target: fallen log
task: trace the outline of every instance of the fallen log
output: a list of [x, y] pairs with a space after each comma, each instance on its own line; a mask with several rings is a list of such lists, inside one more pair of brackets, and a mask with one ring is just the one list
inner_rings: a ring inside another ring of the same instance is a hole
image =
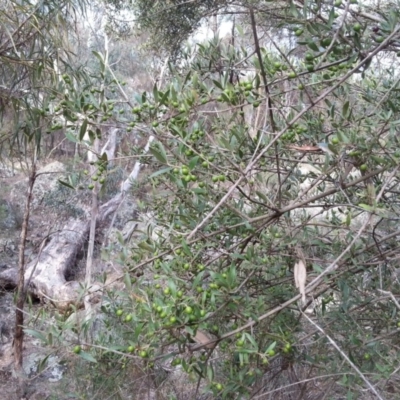
[[[67, 281], [66, 277], [76, 262], [77, 253], [85, 246], [88, 239], [90, 228], [90, 217], [84, 220], [76, 219], [68, 221], [63, 228], [56, 232], [51, 234], [48, 241], [39, 252], [38, 256], [26, 266], [24, 277], [27, 293], [45, 301], [50, 302], [61, 311], [69, 309], [71, 304], [78, 308], [82, 306], [84, 294], [83, 285], [76, 281]], [[103, 226], [109, 216], [115, 213], [124, 199], [126, 193], [137, 178], [140, 170], [140, 164], [138, 161], [128, 179], [121, 184], [121, 192], [99, 207], [96, 224], [99, 227]], [[0, 287], [8, 288], [15, 288], [18, 282], [17, 275], [17, 269], [3, 267], [0, 271]], [[147, 152], [153, 139], [151, 135], [145, 150]]]

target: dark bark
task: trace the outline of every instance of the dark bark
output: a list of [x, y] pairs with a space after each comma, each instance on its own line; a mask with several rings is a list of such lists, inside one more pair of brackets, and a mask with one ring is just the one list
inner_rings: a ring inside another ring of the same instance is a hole
[[33, 189], [36, 178], [36, 165], [33, 163], [29, 178], [29, 183], [27, 197], [25, 207], [19, 247], [18, 285], [17, 287], [16, 310], [14, 344], [14, 352], [15, 370], [21, 382], [23, 379], [23, 345], [24, 333], [23, 329], [24, 319], [24, 315], [23, 311], [26, 294], [25, 285], [25, 249], [30, 213], [30, 205], [31, 205]]

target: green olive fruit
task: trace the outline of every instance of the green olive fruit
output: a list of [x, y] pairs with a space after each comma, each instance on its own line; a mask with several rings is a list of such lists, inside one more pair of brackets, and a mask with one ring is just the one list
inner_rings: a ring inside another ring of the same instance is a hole
[[215, 283], [210, 283], [210, 289], [215, 289], [215, 290], [219, 288], [219, 286]]
[[306, 61], [312, 61], [314, 58], [313, 54], [309, 53], [306, 53], [305, 57]]
[[236, 341], [236, 346], [239, 347], [243, 347], [245, 342], [243, 339], [240, 339]]
[[299, 91], [300, 90], [304, 90], [305, 87], [304, 84], [300, 83], [298, 86]]
[[147, 358], [148, 356], [148, 352], [144, 350], [142, 350], [139, 352], [139, 356], [142, 358]]
[[334, 5], [336, 7], [340, 7], [342, 4], [342, 0], [335, 0]]
[[298, 37], [302, 35], [304, 31], [303, 29], [297, 29], [295, 32], [295, 36], [296, 36]]
[[122, 316], [123, 312], [123, 310], [122, 309], [118, 309], [117, 311], [116, 309], [116, 315], [118, 316]]
[[336, 137], [332, 137], [331, 139], [331, 143], [335, 145], [339, 143], [339, 139]]
[[353, 30], [356, 32], [360, 32], [362, 28], [361, 24], [359, 23], [355, 23], [353, 26]]
[[[327, 37], [321, 40], [321, 44], [323, 47], [327, 47], [332, 43], [332, 39], [331, 37]], [[338, 0], [340, 1], [342, 0]]]
[[77, 345], [73, 348], [73, 352], [76, 354], [79, 354], [81, 351], [81, 346]]
[[132, 317], [133, 318], [131, 314], [128, 314], [125, 318], [125, 322], [129, 322], [132, 321]]
[[314, 71], [314, 65], [312, 64], [307, 64], [306, 67], [307, 71], [310, 72]]
[[283, 351], [286, 353], [290, 352], [292, 349], [292, 347], [290, 343], [286, 343], [284, 347]]
[[362, 164], [362, 166], [361, 164], [359, 168], [360, 170], [360, 171], [364, 172], [368, 170], [368, 166], [366, 164]]
[[192, 314], [193, 312], [193, 308], [189, 306], [187, 306], [184, 311], [185, 311], [186, 314]]
[[134, 346], [130, 345], [127, 349], [128, 352], [130, 353], [134, 352], [135, 348]]

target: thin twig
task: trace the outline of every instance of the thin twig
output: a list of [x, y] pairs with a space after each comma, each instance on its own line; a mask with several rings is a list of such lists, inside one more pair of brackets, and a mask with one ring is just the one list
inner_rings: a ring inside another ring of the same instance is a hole
[[356, 372], [378, 399], [383, 400], [385, 399], [378, 393], [378, 392], [365, 376], [358, 368], [348, 357], [345, 353], [329, 335], [316, 323], [311, 319], [302, 311], [301, 310], [302, 315], [315, 327], [326, 337], [333, 346], [339, 353]]

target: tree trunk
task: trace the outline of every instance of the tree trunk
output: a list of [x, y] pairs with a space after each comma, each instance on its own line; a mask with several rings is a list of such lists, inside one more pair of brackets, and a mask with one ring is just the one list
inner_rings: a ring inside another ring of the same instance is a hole
[[25, 381], [23, 371], [23, 346], [24, 332], [23, 328], [24, 322], [24, 304], [26, 295], [25, 284], [25, 249], [30, 213], [30, 208], [32, 199], [33, 189], [36, 178], [36, 165], [34, 161], [29, 176], [29, 182], [22, 227], [20, 240], [19, 251], [18, 279], [16, 305], [14, 342], [14, 361], [15, 371], [17, 375], [21, 391], [23, 391], [24, 381]]

